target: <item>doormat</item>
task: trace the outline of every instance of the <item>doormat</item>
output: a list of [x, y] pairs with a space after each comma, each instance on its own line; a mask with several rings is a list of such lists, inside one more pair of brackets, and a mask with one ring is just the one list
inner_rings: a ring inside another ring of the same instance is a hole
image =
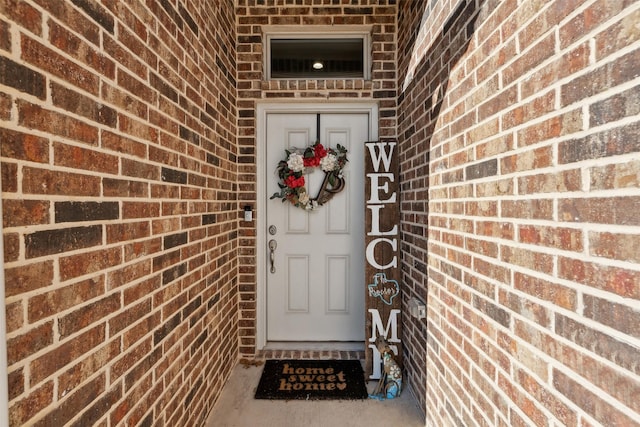
[[356, 360], [267, 360], [255, 395], [255, 399], [288, 400], [354, 399], [366, 399], [368, 395], [364, 379], [364, 373], [360, 361]]

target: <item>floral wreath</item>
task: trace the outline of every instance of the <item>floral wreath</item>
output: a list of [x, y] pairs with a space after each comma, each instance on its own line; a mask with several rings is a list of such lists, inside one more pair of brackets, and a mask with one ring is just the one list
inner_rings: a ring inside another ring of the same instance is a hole
[[[336, 149], [324, 147], [319, 141], [303, 150], [302, 152], [294, 147], [293, 151], [285, 150], [287, 160], [281, 160], [278, 164], [277, 169], [280, 191], [273, 194], [270, 199], [282, 198], [282, 202], [288, 201], [295, 206], [307, 210], [313, 210], [329, 201], [333, 196], [344, 189], [345, 183], [342, 172], [347, 162], [347, 149], [339, 144]], [[304, 173], [307, 168], [319, 167], [325, 172], [325, 177], [318, 194], [315, 198], [311, 197], [306, 189]]]

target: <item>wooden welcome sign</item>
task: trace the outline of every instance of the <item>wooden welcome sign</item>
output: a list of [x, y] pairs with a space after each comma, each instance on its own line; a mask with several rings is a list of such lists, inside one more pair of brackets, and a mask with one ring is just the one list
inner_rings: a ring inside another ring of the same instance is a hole
[[366, 265], [365, 269], [366, 287], [366, 332], [367, 342], [365, 358], [365, 371], [369, 379], [378, 379], [381, 375], [381, 357], [374, 343], [376, 338], [381, 335], [385, 337], [396, 355], [396, 361], [401, 365], [402, 350], [401, 339], [401, 310], [399, 240], [399, 222], [400, 218], [398, 173], [399, 167], [396, 141], [375, 141], [365, 143], [365, 225]]

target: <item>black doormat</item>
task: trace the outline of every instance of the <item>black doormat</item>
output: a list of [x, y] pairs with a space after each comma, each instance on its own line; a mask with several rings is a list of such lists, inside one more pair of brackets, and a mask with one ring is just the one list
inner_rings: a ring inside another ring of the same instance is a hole
[[360, 361], [356, 360], [267, 360], [255, 395], [255, 399], [308, 400], [333, 399], [366, 399], [368, 395], [364, 379], [364, 373]]

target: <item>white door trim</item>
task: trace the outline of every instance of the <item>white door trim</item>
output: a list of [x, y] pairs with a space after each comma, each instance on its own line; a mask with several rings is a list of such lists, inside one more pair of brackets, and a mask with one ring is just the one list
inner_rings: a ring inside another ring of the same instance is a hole
[[[0, 221], [0, 298], [3, 300], [0, 306], [0, 342], [2, 343], [0, 346], [0, 425], [9, 425], [8, 408], [8, 373], [6, 343], [6, 311], [5, 288], [4, 263], [3, 230], [2, 221]], [[0, 220], [3, 218], [2, 203], [2, 197], [0, 197]], [[0, 189], [1, 187], [1, 176], [0, 178]]]
[[367, 113], [369, 117], [369, 134], [372, 140], [378, 140], [378, 104], [372, 101], [357, 103], [307, 103], [277, 102], [257, 103], [256, 110], [256, 178], [257, 182], [256, 221], [256, 278], [257, 282], [256, 297], [256, 350], [261, 350], [267, 345], [266, 332], [266, 276], [267, 272], [266, 247], [267, 236], [266, 211], [266, 184], [263, 179], [267, 171], [263, 160], [266, 155], [266, 131], [267, 115], [271, 113], [298, 113], [302, 112], [313, 113]]

